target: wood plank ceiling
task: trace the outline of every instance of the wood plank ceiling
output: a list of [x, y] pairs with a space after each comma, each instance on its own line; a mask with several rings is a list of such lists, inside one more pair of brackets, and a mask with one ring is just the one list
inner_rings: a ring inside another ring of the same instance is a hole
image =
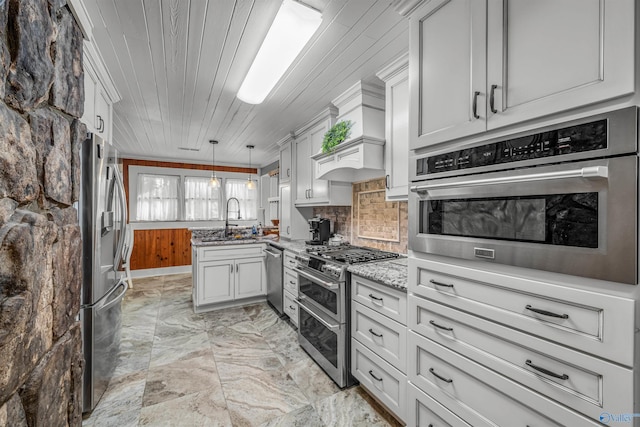
[[408, 22], [391, 7], [389, 0], [304, 0], [323, 13], [323, 21], [319, 30], [265, 101], [259, 105], [249, 105], [237, 99], [235, 95], [280, 5], [282, 0], [84, 0], [94, 25], [93, 36], [122, 99], [113, 106], [113, 142], [125, 156], [141, 158], [197, 162], [209, 162], [212, 154], [208, 139], [218, 139], [220, 143], [216, 148], [216, 164], [243, 165], [248, 163], [247, 143], [256, 145], [252, 158], [254, 165], [263, 166], [277, 159], [277, 142], [315, 116], [337, 96], [360, 79], [373, 80], [376, 72], [392, 60], [408, 50]]

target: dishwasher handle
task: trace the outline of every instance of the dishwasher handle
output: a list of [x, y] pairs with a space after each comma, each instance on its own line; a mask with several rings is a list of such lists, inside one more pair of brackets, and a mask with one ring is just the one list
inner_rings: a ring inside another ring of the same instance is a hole
[[282, 253], [275, 253], [266, 249], [263, 249], [263, 253], [264, 253], [271, 256], [275, 258], [280, 258], [282, 257]]

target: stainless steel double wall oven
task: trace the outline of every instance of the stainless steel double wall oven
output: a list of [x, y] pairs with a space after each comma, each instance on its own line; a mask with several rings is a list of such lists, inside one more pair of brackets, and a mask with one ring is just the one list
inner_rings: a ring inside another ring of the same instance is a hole
[[417, 252], [492, 262], [630, 284], [637, 284], [638, 168], [637, 146], [638, 128], [638, 110], [636, 106], [618, 110], [482, 143], [469, 148], [414, 157], [412, 161], [409, 234], [410, 248]]

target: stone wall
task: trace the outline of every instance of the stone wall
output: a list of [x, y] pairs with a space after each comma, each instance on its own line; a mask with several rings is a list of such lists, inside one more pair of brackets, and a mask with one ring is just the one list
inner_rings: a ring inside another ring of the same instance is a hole
[[84, 92], [82, 60], [82, 34], [64, 0], [0, 0], [0, 426], [80, 426], [82, 421], [81, 393], [83, 361], [80, 326], [78, 320], [81, 280], [81, 239], [77, 212], [72, 205], [79, 198], [79, 145], [84, 139], [87, 129], [77, 120], [83, 114]]

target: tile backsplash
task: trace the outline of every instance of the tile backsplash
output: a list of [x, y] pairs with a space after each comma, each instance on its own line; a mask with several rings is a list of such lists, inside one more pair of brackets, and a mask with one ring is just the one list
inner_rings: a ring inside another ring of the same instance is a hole
[[406, 201], [397, 201], [389, 202], [385, 201], [385, 178], [366, 181], [352, 184], [352, 192], [353, 202], [352, 206], [335, 206], [313, 207], [313, 215], [330, 219], [334, 225], [334, 232], [343, 235], [351, 244], [407, 254], [408, 242], [408, 205]]

